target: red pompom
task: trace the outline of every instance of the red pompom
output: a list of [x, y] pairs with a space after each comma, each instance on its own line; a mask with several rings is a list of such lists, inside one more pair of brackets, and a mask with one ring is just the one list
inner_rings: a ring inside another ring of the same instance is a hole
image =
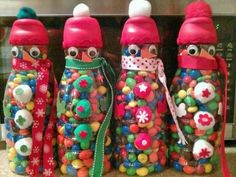
[[210, 5], [203, 0], [198, 0], [196, 1], [191, 3], [186, 7], [185, 12], [185, 17], [186, 19], [196, 17], [207, 17], [211, 18], [212, 14], [211, 8]]

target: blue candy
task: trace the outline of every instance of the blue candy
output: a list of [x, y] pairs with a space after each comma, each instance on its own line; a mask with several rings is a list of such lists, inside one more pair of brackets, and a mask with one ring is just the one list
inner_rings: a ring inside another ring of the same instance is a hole
[[71, 165], [67, 165], [66, 170], [67, 168], [67, 173], [72, 176], [76, 176], [77, 174], [77, 170]]
[[173, 167], [176, 171], [180, 171], [180, 173], [183, 169], [182, 165], [181, 164], [180, 165], [178, 161], [174, 161], [173, 163]]
[[134, 150], [134, 147], [132, 143], [129, 143], [125, 145], [125, 147], [128, 153], [129, 152], [134, 152], [135, 148]]
[[158, 163], [154, 165], [154, 168], [156, 172], [160, 172], [163, 171], [163, 166], [159, 163]]
[[123, 135], [128, 135], [130, 131], [128, 126], [124, 125], [125, 126], [122, 126], [121, 130]]
[[196, 78], [200, 77], [201, 73], [197, 70], [191, 70], [189, 74], [193, 79], [198, 79]]
[[69, 102], [71, 98], [69, 94], [64, 94], [63, 97], [63, 102], [64, 100], [67, 104]]
[[23, 166], [19, 165], [18, 166], [17, 165], [15, 169], [16, 173], [20, 174], [24, 174], [25, 172], [25, 168]]
[[201, 159], [199, 159], [198, 162], [200, 164], [204, 164], [209, 162], [209, 159], [205, 158]]

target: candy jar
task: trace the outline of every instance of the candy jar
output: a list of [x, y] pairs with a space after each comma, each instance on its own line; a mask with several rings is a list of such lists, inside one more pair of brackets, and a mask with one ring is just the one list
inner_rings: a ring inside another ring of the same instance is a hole
[[57, 141], [53, 141], [55, 122], [56, 120], [54, 106], [55, 101], [54, 92], [56, 97], [57, 86], [52, 69], [52, 64], [47, 57], [48, 34], [44, 26], [37, 18], [36, 14], [32, 9], [25, 7], [21, 8], [13, 25], [10, 34], [9, 42], [12, 46], [11, 52], [12, 54], [12, 67], [6, 87], [3, 103], [5, 118], [6, 129], [8, 131], [6, 139], [8, 156], [10, 168], [12, 171], [18, 174], [27, 174], [31, 177], [37, 177], [39, 172], [43, 170], [43, 176], [53, 176], [54, 165], [55, 165], [53, 157], [53, 149], [52, 145]]
[[[116, 161], [115, 165], [120, 171], [129, 175], [147, 176], [152, 172], [161, 172], [165, 167], [167, 160], [166, 132], [167, 128], [166, 120], [167, 106], [171, 102], [166, 85], [166, 81], [162, 62], [158, 57], [158, 45], [160, 41], [158, 30], [155, 21], [150, 17], [151, 11], [151, 4], [145, 0], [132, 0], [129, 5], [129, 18], [124, 25], [121, 37], [122, 53], [121, 65], [122, 69], [116, 85], [115, 104], [115, 140], [114, 157]], [[173, 106], [171, 110], [173, 111]]]
[[[224, 147], [224, 130], [226, 114], [227, 84], [227, 72], [225, 60], [216, 55], [215, 46], [217, 42], [216, 30], [211, 17], [211, 8], [206, 2], [201, 0], [190, 3], [185, 10], [185, 19], [180, 29], [177, 41], [179, 46], [178, 61], [178, 68], [175, 75], [170, 89], [176, 112], [179, 125], [180, 125], [187, 142], [179, 142], [176, 132], [176, 126], [173, 124], [170, 125], [171, 135], [171, 144], [169, 150], [171, 163], [174, 169], [189, 174], [206, 174], [211, 172], [216, 169], [216, 166], [221, 164], [223, 176], [230, 176], [226, 165]], [[224, 75], [225, 78], [224, 85], [221, 79]]]
[[99, 57], [101, 53], [101, 49], [103, 45], [101, 30], [98, 21], [90, 16], [89, 8], [84, 4], [79, 4], [74, 8], [73, 17], [67, 19], [64, 27], [63, 46], [65, 50], [65, 55], [66, 65], [60, 82], [57, 103], [57, 111], [58, 151], [60, 162], [60, 171], [64, 174], [68, 174], [72, 176], [102, 176], [103, 172], [107, 172], [111, 169], [111, 164], [110, 160], [112, 151], [109, 125], [112, 114], [113, 104], [113, 93], [112, 84], [109, 78], [113, 72], [110, 66], [104, 58]]

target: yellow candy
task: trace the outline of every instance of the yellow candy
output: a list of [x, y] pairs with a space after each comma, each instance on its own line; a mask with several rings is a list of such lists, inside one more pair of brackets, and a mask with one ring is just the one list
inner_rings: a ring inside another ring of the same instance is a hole
[[31, 79], [35, 78], [35, 75], [30, 73], [26, 75], [28, 76], [27, 77]]
[[212, 170], [212, 164], [208, 163], [206, 164], [204, 164], [205, 172], [206, 173], [210, 173]]
[[148, 168], [144, 167], [137, 169], [136, 172], [138, 176], [147, 176], [149, 171], [148, 172]]
[[14, 172], [16, 167], [16, 164], [14, 162], [10, 162], [9, 166], [10, 170]]
[[63, 135], [64, 133], [65, 128], [63, 127], [61, 127], [58, 131], [59, 134]]
[[153, 127], [154, 123], [155, 122], [151, 121], [147, 124], [147, 127], [148, 129]]
[[151, 85], [152, 90], [155, 90], [159, 88], [159, 85], [157, 83], [153, 82]]
[[63, 174], [67, 174], [66, 165], [64, 164], [62, 164], [60, 169]]
[[8, 85], [8, 87], [13, 88], [17, 87], [15, 86], [17, 85], [13, 82], [9, 82]]
[[140, 71], [139, 70], [138, 75], [143, 76], [144, 76], [144, 77], [148, 75], [149, 74], [145, 71]]
[[193, 88], [188, 88], [187, 91], [187, 95], [191, 95], [193, 91]]
[[108, 137], [107, 136], [105, 146], [109, 146], [111, 143], [111, 139], [112, 138]]
[[122, 163], [119, 167], [119, 171], [122, 173], [126, 172], [126, 169]]
[[74, 160], [73, 160], [71, 164], [72, 164], [72, 166], [76, 169], [82, 168], [84, 165], [82, 161], [78, 159]]
[[187, 94], [185, 90], [181, 90], [178, 92], [178, 96], [180, 99], [184, 99], [185, 98]]
[[16, 156], [16, 155], [9, 153], [8, 154], [8, 160], [12, 161]]
[[28, 102], [26, 106], [26, 108], [30, 111], [34, 109], [34, 102], [30, 101], [32, 102]]
[[51, 94], [48, 90], [47, 93], [47, 98], [50, 98]]
[[7, 151], [12, 154], [16, 155], [16, 151], [15, 148], [11, 147], [13, 148], [11, 148]]
[[126, 86], [124, 87], [123, 87], [122, 91], [124, 94], [128, 94], [131, 90], [130, 87]]
[[137, 103], [136, 101], [133, 101], [129, 102], [128, 106], [130, 107], [134, 107], [138, 104]]
[[193, 113], [197, 111], [198, 109], [198, 107], [194, 106], [190, 107], [187, 109], [188, 112]]
[[102, 95], [106, 94], [107, 90], [106, 87], [102, 86], [99, 86], [97, 90], [100, 95]]
[[145, 164], [148, 160], [148, 156], [145, 154], [140, 154], [138, 155], [138, 159], [141, 163]]
[[14, 83], [18, 84], [22, 82], [22, 79], [20, 78], [14, 78], [13, 81]]
[[72, 112], [70, 111], [66, 111], [65, 115], [68, 117], [72, 117]]
[[149, 124], [150, 123], [138, 123], [138, 126], [141, 128], [147, 127]]
[[92, 121], [91, 126], [93, 132], [97, 132], [100, 126], [100, 123], [98, 122], [93, 122]]
[[68, 82], [64, 81], [59, 82], [62, 84], [60, 85], [67, 85], [67, 83]]

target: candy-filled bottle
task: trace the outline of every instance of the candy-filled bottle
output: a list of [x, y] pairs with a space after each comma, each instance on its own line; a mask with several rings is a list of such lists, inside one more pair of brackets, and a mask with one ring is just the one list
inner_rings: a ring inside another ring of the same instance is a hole
[[57, 86], [52, 69], [52, 64], [47, 57], [48, 34], [44, 26], [37, 18], [35, 13], [32, 9], [25, 7], [21, 8], [13, 25], [11, 30], [9, 42], [12, 46], [12, 67], [6, 87], [3, 103], [6, 129], [8, 133], [6, 139], [8, 156], [10, 168], [12, 171], [18, 174], [27, 174], [32, 177], [38, 176], [39, 171], [43, 172], [43, 176], [53, 176], [54, 172], [53, 171], [56, 164], [54, 158], [55, 150], [54, 152], [55, 142], [54, 131], [56, 118], [55, 115], [55, 97], [57, 90]]
[[101, 53], [101, 49], [103, 45], [101, 30], [98, 21], [90, 16], [89, 8], [84, 4], [79, 4], [74, 9], [73, 16], [66, 21], [64, 29], [63, 44], [65, 51], [65, 55], [66, 65], [60, 82], [57, 103], [57, 113], [58, 119], [57, 123], [58, 137], [58, 150], [60, 162], [60, 171], [64, 174], [68, 174], [72, 176], [100, 176], [104, 173], [109, 171], [111, 167], [110, 159], [112, 151], [109, 125], [112, 113], [113, 105], [113, 93], [112, 84], [109, 78], [113, 72], [109, 64], [103, 58], [99, 57]]
[[146, 176], [153, 172], [160, 172], [164, 170], [167, 160], [167, 147], [166, 142], [167, 138], [166, 134], [167, 128], [166, 114], [168, 109], [167, 106], [171, 101], [166, 86], [165, 76], [162, 62], [158, 57], [158, 44], [160, 43], [160, 39], [157, 27], [155, 21], [150, 17], [151, 11], [151, 4], [145, 0], [132, 0], [129, 6], [129, 18], [124, 25], [121, 37], [122, 55], [121, 65], [122, 69], [116, 85], [115, 102], [115, 140], [114, 157], [116, 161], [116, 167], [119, 168], [119, 171], [130, 175]]
[[[226, 100], [227, 94], [225, 94], [223, 89], [227, 82], [227, 71], [224, 59], [216, 56], [215, 45], [217, 42], [217, 37], [215, 27], [211, 18], [211, 8], [205, 1], [196, 1], [191, 3], [186, 7], [185, 14], [185, 20], [180, 29], [177, 41], [179, 46], [178, 61], [178, 68], [174, 77], [170, 90], [173, 99], [178, 120], [181, 129], [182, 129], [187, 142], [183, 143], [178, 142], [178, 137], [175, 125], [170, 125], [171, 133], [171, 144], [169, 148], [171, 163], [174, 169], [189, 174], [206, 174], [216, 170], [216, 166], [221, 166], [223, 176], [229, 175], [225, 159], [224, 144], [224, 129], [226, 113]], [[224, 86], [222, 79], [223, 75], [226, 78]]]

